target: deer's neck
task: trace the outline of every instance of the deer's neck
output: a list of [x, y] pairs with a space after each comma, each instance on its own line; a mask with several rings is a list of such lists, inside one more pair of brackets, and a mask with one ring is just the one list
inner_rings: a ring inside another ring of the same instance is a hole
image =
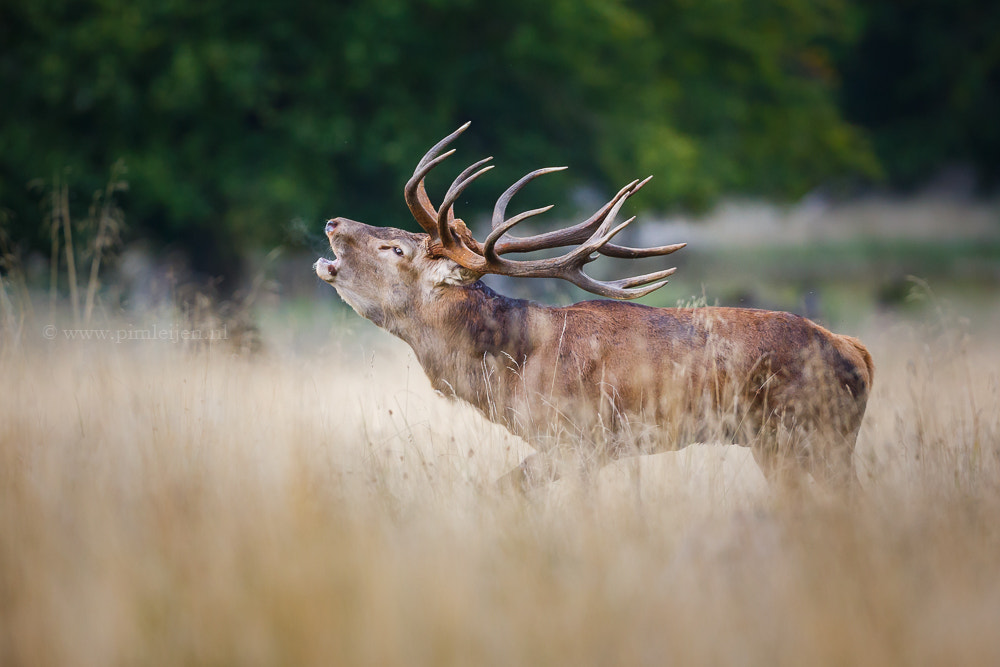
[[449, 289], [437, 300], [406, 321], [390, 328], [392, 332], [410, 345], [435, 389], [469, 402], [485, 411], [493, 410], [497, 403], [506, 403], [514, 398], [517, 370], [533, 352], [538, 337], [532, 333], [538, 324], [537, 312], [541, 307], [528, 301], [506, 297], [478, 282], [469, 287]]

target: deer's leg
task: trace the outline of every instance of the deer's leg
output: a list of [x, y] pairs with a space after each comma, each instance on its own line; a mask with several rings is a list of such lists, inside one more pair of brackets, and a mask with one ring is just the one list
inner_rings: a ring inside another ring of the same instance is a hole
[[517, 489], [523, 491], [545, 485], [563, 478], [578, 478], [582, 480], [593, 480], [593, 475], [602, 467], [615, 458], [604, 450], [599, 448], [592, 450], [586, 448], [582, 451], [577, 447], [563, 444], [528, 456], [516, 467], [501, 477], [497, 482], [499, 487]]
[[808, 461], [809, 471], [817, 483], [833, 492], [846, 492], [851, 495], [860, 488], [853, 457], [856, 438], [856, 433], [845, 434], [841, 433], [825, 434], [819, 439], [818, 446], [814, 450]]
[[538, 452], [528, 456], [517, 466], [497, 480], [497, 487], [522, 492], [559, 479], [561, 466], [558, 458], [550, 453], [546, 452]]
[[763, 433], [750, 447], [755, 461], [771, 487], [783, 491], [798, 491], [803, 485], [807, 471], [804, 466], [804, 462], [788, 444], [781, 442], [778, 433]]

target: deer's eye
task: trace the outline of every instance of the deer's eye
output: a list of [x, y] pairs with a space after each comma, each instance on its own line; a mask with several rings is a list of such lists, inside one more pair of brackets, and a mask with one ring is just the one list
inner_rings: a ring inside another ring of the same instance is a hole
[[398, 257], [403, 257], [405, 254], [404, 250], [399, 246], [386, 244], [379, 247], [380, 250], [392, 250]]

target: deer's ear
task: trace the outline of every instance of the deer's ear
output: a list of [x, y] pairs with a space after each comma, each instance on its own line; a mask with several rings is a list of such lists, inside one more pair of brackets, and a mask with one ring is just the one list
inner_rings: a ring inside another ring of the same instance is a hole
[[431, 282], [435, 287], [446, 285], [466, 285], [473, 282], [479, 278], [478, 274], [462, 267], [455, 262], [449, 259], [441, 258], [434, 263], [429, 275]]

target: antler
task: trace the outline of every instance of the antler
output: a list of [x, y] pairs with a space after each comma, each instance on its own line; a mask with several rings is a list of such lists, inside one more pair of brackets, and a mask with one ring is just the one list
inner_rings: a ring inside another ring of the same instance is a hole
[[[616, 217], [626, 200], [644, 186], [652, 177], [629, 183], [588, 219], [569, 228], [521, 238], [506, 235], [508, 231], [524, 220], [550, 210], [552, 205], [527, 211], [505, 220], [506, 209], [513, 196], [538, 176], [565, 169], [561, 167], [544, 168], [530, 172], [515, 183], [497, 200], [492, 217], [492, 230], [483, 244], [476, 241], [462, 220], [454, 216], [454, 204], [463, 191], [477, 178], [491, 169], [493, 165], [485, 166], [491, 157], [476, 162], [461, 172], [451, 184], [439, 208], [435, 210], [426, 192], [423, 179], [436, 166], [453, 153], [454, 149], [440, 153], [471, 124], [467, 123], [432, 147], [419, 162], [404, 191], [407, 204], [418, 223], [431, 237], [431, 250], [480, 275], [489, 273], [518, 277], [551, 277], [564, 279], [588, 291], [603, 296], [622, 299], [638, 298], [667, 284], [665, 278], [676, 272], [674, 268], [614, 281], [597, 281], [583, 272], [584, 266], [597, 258], [597, 254], [630, 259], [666, 255], [685, 247], [684, 243], [648, 248], [633, 248], [611, 244], [610, 240], [634, 220], [634, 216], [615, 226]], [[511, 260], [503, 258], [503, 254], [555, 248], [569, 245], [578, 246], [559, 257], [530, 260]]]

